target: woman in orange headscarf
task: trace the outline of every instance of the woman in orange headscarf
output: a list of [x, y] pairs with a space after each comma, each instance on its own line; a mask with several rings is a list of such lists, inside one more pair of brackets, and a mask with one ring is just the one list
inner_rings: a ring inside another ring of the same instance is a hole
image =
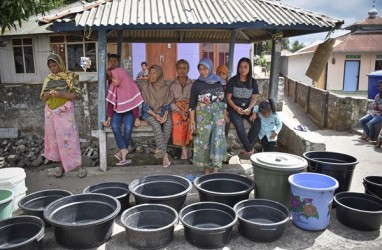
[[[228, 83], [228, 68], [224, 65], [219, 65], [216, 70], [216, 74], [220, 76], [224, 81], [225, 79], [226, 84]], [[230, 128], [230, 121], [228, 112], [226, 112], [225, 121], [226, 122], [225, 129], [225, 135], [227, 138]], [[226, 90], [226, 86], [225, 84], [224, 86], [224, 90]]]

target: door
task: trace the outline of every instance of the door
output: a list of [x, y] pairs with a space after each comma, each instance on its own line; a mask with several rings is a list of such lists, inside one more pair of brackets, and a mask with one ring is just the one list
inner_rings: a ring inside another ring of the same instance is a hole
[[149, 67], [152, 65], [156, 64], [161, 66], [163, 70], [164, 80], [173, 80], [176, 76], [176, 71], [175, 67], [177, 55], [177, 48], [176, 43], [146, 43], [146, 55], [148, 66]]
[[350, 60], [346, 60], [345, 63], [344, 81], [343, 86], [343, 90], [346, 91], [357, 91], [358, 89], [359, 75], [360, 64], [360, 61]]

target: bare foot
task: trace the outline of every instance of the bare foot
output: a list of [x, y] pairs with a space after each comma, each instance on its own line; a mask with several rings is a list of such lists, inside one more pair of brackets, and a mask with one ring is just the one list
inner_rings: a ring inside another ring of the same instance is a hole
[[186, 147], [184, 146], [183, 145], [182, 150], [181, 159], [188, 159], [189, 158], [188, 153], [188, 151]]
[[218, 172], [218, 168], [212, 168], [210, 171], [210, 173], [217, 173]]
[[171, 163], [168, 157], [168, 155], [166, 152], [163, 158], [163, 167], [166, 168], [169, 166], [170, 166]]
[[209, 168], [205, 167], [204, 170], [204, 175], [206, 175], [210, 173]]

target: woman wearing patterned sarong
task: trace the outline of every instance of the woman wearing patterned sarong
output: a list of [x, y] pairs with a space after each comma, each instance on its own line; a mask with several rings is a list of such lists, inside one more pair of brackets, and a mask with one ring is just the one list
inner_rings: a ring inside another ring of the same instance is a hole
[[144, 102], [142, 106], [142, 118], [153, 128], [155, 143], [156, 141], [156, 149], [154, 157], [158, 158], [162, 158], [164, 167], [168, 167], [171, 163], [167, 153], [167, 146], [172, 130], [172, 119], [169, 117], [173, 100], [169, 86], [163, 81], [163, 72], [161, 67], [157, 65], [152, 65], [149, 70], [149, 77], [148, 82], [145, 82], [142, 86], [141, 91]]
[[82, 167], [82, 162], [78, 128], [75, 121], [74, 105], [73, 100], [81, 98], [81, 91], [79, 87], [79, 81], [78, 76], [73, 73], [66, 70], [65, 64], [60, 56], [56, 54], [51, 54], [47, 60], [47, 64], [51, 72], [44, 81], [40, 98], [46, 103], [45, 108], [45, 123], [44, 146], [44, 152], [45, 158], [57, 162], [61, 162], [60, 166], [56, 169], [55, 176], [61, 177], [67, 172], [78, 169], [78, 176], [81, 178], [85, 177], [87, 173], [86, 169]]
[[198, 66], [198, 70], [200, 74], [199, 78], [192, 84], [190, 99], [190, 116], [191, 120], [190, 124], [191, 132], [195, 133], [194, 140], [194, 148], [193, 161], [194, 165], [204, 168], [204, 174], [215, 173], [222, 166], [222, 162], [226, 159], [226, 140], [224, 130], [225, 125], [224, 116], [224, 110], [226, 109], [226, 105], [224, 97], [224, 90], [222, 84], [225, 81], [212, 72], [213, 68], [213, 64], [211, 60], [207, 58], [200, 60]]
[[182, 147], [181, 159], [189, 159], [191, 155], [191, 150], [187, 147], [190, 143], [192, 139], [192, 135], [189, 126], [190, 121], [189, 116], [189, 101], [191, 88], [192, 84], [192, 80], [187, 76], [189, 69], [189, 65], [188, 61], [182, 59], [177, 61], [176, 65], [177, 77], [171, 85], [170, 87], [174, 101], [171, 106], [172, 110], [172, 121], [173, 125], [172, 134], [172, 140], [174, 145], [177, 145]]

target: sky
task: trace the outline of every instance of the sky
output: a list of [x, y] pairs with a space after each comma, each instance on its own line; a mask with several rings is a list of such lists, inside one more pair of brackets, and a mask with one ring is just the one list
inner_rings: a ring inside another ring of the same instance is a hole
[[[333, 18], [340, 20], [344, 20], [344, 25], [343, 23], [342, 28], [344, 28], [368, 17], [368, 13], [372, 8], [373, 0], [281, 0], [282, 3], [292, 6], [322, 14], [326, 15]], [[291, 43], [296, 40], [303, 43], [307, 45], [315, 41], [319, 40], [323, 41], [328, 33], [326, 32], [324, 33], [320, 33], [302, 36], [294, 37], [290, 38]], [[382, 16], [382, 0], [375, 0], [375, 8], [378, 12], [378, 16]], [[333, 33], [330, 37], [335, 37], [346, 33], [349, 31], [342, 31], [340, 30]]]

